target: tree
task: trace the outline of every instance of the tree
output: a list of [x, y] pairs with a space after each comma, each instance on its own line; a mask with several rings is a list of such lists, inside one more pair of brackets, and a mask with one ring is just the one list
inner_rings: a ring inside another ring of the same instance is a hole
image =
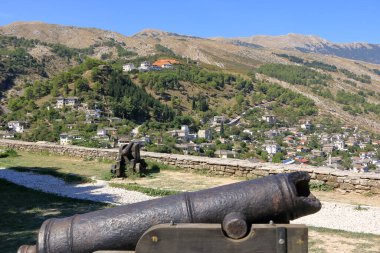
[[345, 156], [342, 160], [342, 166], [347, 169], [350, 169], [352, 164], [351, 158], [349, 156]]
[[27, 87], [26, 89], [25, 87], [24, 94], [24, 96], [27, 97], [25, 98], [29, 100], [34, 98], [34, 96], [33, 92], [32, 87]]
[[79, 78], [79, 79], [75, 81], [74, 85], [75, 89], [79, 91], [79, 92], [88, 91], [90, 88], [87, 80], [83, 78]]
[[284, 156], [282, 152], [278, 152], [274, 154], [272, 158], [272, 162], [275, 163], [281, 163], [284, 158]]
[[65, 83], [63, 87], [64, 93], [66, 95], [68, 95], [70, 90], [68, 84], [69, 83]]

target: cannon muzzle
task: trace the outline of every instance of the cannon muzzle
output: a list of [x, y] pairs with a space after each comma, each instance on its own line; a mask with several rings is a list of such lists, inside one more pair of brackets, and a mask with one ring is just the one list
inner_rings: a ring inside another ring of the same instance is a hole
[[320, 211], [321, 203], [310, 193], [309, 184], [310, 176], [305, 172], [296, 172], [287, 174], [279, 174], [257, 179], [194, 192], [190, 192], [102, 210], [60, 219], [48, 219], [41, 225], [36, 246], [21, 246], [18, 253], [90, 253], [101, 250], [134, 250], [139, 239], [148, 229], [157, 224], [170, 223], [216, 223], [223, 224], [223, 228], [227, 229], [232, 238], [241, 238], [247, 230], [244, 226], [256, 223], [287, 223], [291, 220]]

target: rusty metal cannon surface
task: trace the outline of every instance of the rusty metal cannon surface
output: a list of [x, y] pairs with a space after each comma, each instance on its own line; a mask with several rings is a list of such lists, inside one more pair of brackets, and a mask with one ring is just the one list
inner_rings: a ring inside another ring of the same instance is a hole
[[[199, 191], [186, 193], [88, 213], [60, 219], [50, 219], [45, 221], [40, 229], [36, 246], [23, 246], [19, 248], [19, 253], [89, 253], [105, 250], [135, 250], [140, 238], [150, 229], [156, 225], [168, 223], [177, 224], [187, 224], [191, 223], [204, 224], [219, 224], [223, 235], [230, 240], [242, 241], [247, 235], [251, 235], [254, 224], [282, 223], [286, 224], [291, 220], [320, 211], [321, 203], [310, 193], [308, 184], [310, 177], [307, 173], [301, 172], [294, 173], [274, 175], [262, 178]], [[193, 227], [193, 235], [197, 230]]]

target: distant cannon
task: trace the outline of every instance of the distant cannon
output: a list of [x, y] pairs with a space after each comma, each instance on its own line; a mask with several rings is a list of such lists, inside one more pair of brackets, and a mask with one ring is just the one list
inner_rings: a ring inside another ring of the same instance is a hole
[[135, 142], [130, 142], [129, 144], [125, 144], [120, 147], [116, 165], [112, 165], [111, 169], [111, 173], [118, 177], [125, 177], [132, 174], [138, 174], [140, 175], [145, 172], [146, 164], [144, 160], [140, 158], [140, 144]]
[[265, 252], [288, 252], [295, 253], [307, 252], [307, 227], [303, 225], [290, 225], [288, 221], [319, 211], [321, 207], [320, 202], [310, 193], [308, 184], [310, 177], [306, 172], [293, 172], [295, 173], [273, 175], [267, 177], [194, 192], [185, 193], [88, 213], [60, 219], [48, 219], [42, 225], [39, 232], [37, 245], [33, 246], [24, 245], [19, 248], [19, 253], [74, 253], [113, 252], [162, 253], [227, 253], [242, 252], [246, 253]]

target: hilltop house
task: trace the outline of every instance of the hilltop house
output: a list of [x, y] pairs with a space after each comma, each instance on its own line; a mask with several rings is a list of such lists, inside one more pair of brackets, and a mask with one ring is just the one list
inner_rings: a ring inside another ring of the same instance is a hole
[[306, 121], [305, 123], [301, 124], [301, 128], [306, 130], [310, 130], [312, 127], [312, 123], [311, 125], [310, 121]]
[[61, 133], [60, 136], [60, 145], [67, 145], [71, 144], [73, 140], [80, 140], [83, 138], [80, 135], [79, 131], [75, 131], [75, 130], [68, 133]]
[[227, 120], [225, 116], [215, 116], [213, 117], [212, 126], [217, 126], [221, 124], [223, 124], [227, 122]]
[[173, 68], [174, 63], [175, 64], [179, 64], [179, 62], [177, 60], [173, 59], [162, 59], [155, 61], [152, 65], [160, 68], [164, 68], [169, 69]]
[[72, 140], [71, 135], [70, 137], [68, 133], [61, 133], [60, 136], [60, 145], [67, 145], [72, 143]]
[[265, 146], [264, 144], [265, 149], [268, 154], [274, 154], [280, 151], [281, 151], [280, 147], [276, 142], [272, 141], [266, 141]]
[[133, 63], [130, 63], [123, 65], [123, 71], [125, 72], [129, 72], [136, 69], [136, 68]]
[[122, 121], [122, 119], [118, 117], [109, 117], [108, 120], [110, 123], [116, 123], [114, 124], [118, 123], [121, 123]]
[[103, 138], [107, 136], [109, 137], [111, 136], [115, 136], [117, 133], [117, 129], [115, 128], [109, 127], [105, 127], [97, 130], [97, 135], [99, 138]]
[[187, 142], [193, 140], [197, 138], [197, 134], [190, 134], [189, 129], [190, 128], [186, 125], [182, 125], [180, 130], [172, 130], [168, 132], [172, 137], [177, 137], [180, 141], [185, 142]]
[[203, 138], [207, 140], [211, 140], [212, 138], [212, 133], [210, 129], [206, 129], [202, 130], [199, 130], [198, 133], [198, 138]]
[[126, 144], [129, 144], [131, 141], [131, 139], [127, 137], [120, 137], [117, 142], [117, 147], [120, 147]]
[[272, 130], [269, 130], [265, 132], [264, 133], [267, 138], [272, 138], [280, 135], [279, 131], [274, 129], [275, 130], [270, 129]]
[[322, 157], [324, 154], [324, 152], [320, 150], [316, 149], [314, 149], [311, 151], [312, 155], [312, 156], [317, 157]]
[[335, 145], [333, 144], [325, 144], [324, 146], [323, 144], [322, 151], [326, 153], [330, 153], [335, 149]]
[[18, 121], [9, 121], [8, 124], [7, 123], [9, 129], [13, 131], [19, 133], [23, 133], [24, 131], [25, 126], [26, 128], [26, 122]]
[[152, 67], [151, 63], [147, 61], [143, 61], [140, 65], [141, 66], [137, 68], [139, 69], [137, 70], [145, 72], [146, 71], [150, 71]]
[[187, 155], [191, 153], [192, 151], [197, 152], [201, 151], [200, 150], [200, 145], [192, 143], [186, 143], [184, 144], [175, 144], [175, 148], [182, 150], [183, 154]]
[[334, 142], [334, 147], [338, 150], [343, 151], [341, 150], [345, 150], [345, 142], [342, 140], [338, 140]]
[[237, 154], [235, 151], [225, 150], [216, 150], [214, 153], [214, 155], [220, 158], [235, 158]]
[[79, 101], [78, 97], [68, 97], [66, 98], [62, 97], [58, 97], [56, 103], [56, 108], [62, 108], [66, 106], [71, 107], [77, 107], [79, 103]]
[[244, 129], [243, 132], [244, 133], [245, 133], [251, 136], [254, 134], [252, 130], [248, 129]]
[[274, 115], [268, 114], [266, 114], [262, 116], [262, 120], [263, 120], [268, 123], [271, 124], [275, 124], [276, 122], [276, 116]]
[[101, 111], [97, 109], [93, 110], [87, 110], [86, 113], [86, 121], [91, 121], [96, 119], [100, 119], [101, 115]]
[[5, 139], [13, 139], [14, 137], [14, 132], [8, 131], [0, 131], [0, 138]]

